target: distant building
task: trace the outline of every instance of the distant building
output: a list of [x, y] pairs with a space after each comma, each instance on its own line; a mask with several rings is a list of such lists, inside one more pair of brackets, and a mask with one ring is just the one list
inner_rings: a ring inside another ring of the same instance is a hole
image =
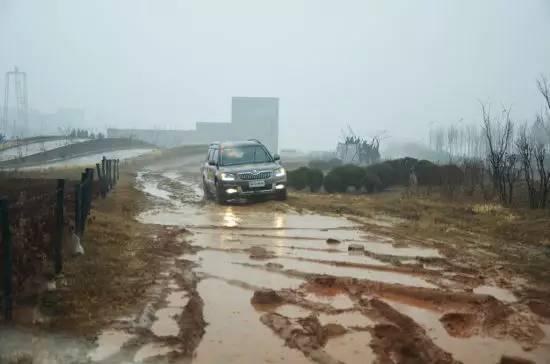
[[183, 144], [201, 144], [216, 141], [235, 140], [258, 139], [263, 143], [274, 153], [278, 152], [279, 116], [279, 98], [257, 97], [232, 97], [232, 103], [231, 122], [227, 123], [221, 122], [196, 122], [196, 130], [164, 130], [142, 129], [119, 129], [111, 128], [107, 130], [108, 137], [126, 137], [138, 139], [163, 147], [170, 147]]

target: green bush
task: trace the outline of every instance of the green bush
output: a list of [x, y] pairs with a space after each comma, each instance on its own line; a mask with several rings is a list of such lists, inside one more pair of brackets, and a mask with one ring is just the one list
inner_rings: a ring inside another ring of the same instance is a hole
[[407, 185], [409, 182], [410, 173], [412, 168], [418, 163], [417, 159], [409, 157], [402, 158], [383, 162], [389, 164], [393, 168], [394, 172], [393, 171], [392, 185]]
[[441, 184], [441, 180], [440, 167], [432, 162], [425, 160], [421, 160], [416, 164], [414, 168], [417, 179], [418, 185], [425, 186], [435, 186]]
[[324, 175], [321, 169], [311, 168], [307, 170], [307, 183], [310, 188], [310, 192], [315, 192], [319, 191], [319, 190], [323, 184]]
[[382, 188], [385, 188], [394, 184], [397, 179], [394, 174], [395, 174], [394, 170], [391, 165], [387, 162], [382, 162], [382, 163], [371, 165], [366, 168], [366, 173], [378, 176], [381, 184]]
[[378, 175], [374, 173], [367, 171], [363, 179], [363, 185], [365, 189], [368, 193], [372, 193], [380, 190], [383, 189], [383, 185]]
[[331, 171], [325, 177], [323, 183], [324, 188], [328, 193], [341, 192], [345, 192], [347, 188], [348, 187], [344, 184], [339, 176]]
[[301, 190], [305, 188], [308, 184], [308, 174], [309, 168], [305, 167], [301, 167], [295, 170], [289, 171], [288, 170], [287, 175], [288, 185], [292, 187], [297, 190]]
[[360, 190], [363, 184], [363, 179], [366, 173], [365, 169], [356, 165], [348, 164], [332, 169], [330, 173], [337, 175], [340, 179], [342, 183], [345, 187], [353, 186], [356, 190]]

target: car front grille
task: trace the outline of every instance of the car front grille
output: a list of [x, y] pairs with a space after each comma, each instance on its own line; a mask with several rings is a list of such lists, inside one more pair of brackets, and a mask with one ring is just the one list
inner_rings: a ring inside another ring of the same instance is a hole
[[266, 179], [270, 178], [272, 173], [271, 171], [263, 171], [255, 173], [251, 172], [247, 172], [239, 173], [238, 175], [239, 179], [244, 180], [249, 180]]

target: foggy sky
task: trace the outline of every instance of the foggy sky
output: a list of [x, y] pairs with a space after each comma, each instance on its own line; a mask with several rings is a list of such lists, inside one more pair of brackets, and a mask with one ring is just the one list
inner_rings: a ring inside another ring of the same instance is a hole
[[0, 103], [3, 99], [4, 72], [16, 65], [28, 73], [30, 106], [43, 112], [65, 107], [85, 108], [88, 123], [100, 127], [150, 127], [192, 129], [196, 121], [230, 121], [231, 96], [271, 96], [280, 98], [280, 146], [307, 149], [331, 149], [348, 123], [359, 133], [369, 135], [385, 129], [393, 139], [425, 139], [430, 123], [475, 122], [479, 120], [479, 99], [512, 106], [512, 116], [519, 120], [531, 119], [542, 104], [534, 80], [541, 72], [550, 75], [550, 0], [544, 0], [393, 0], [264, 0], [0, 0]]

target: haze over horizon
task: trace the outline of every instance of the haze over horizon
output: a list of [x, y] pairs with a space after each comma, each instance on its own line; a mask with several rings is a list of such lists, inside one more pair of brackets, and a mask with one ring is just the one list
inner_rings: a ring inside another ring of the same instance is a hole
[[262, 2], [251, 0], [215, 1], [79, 0], [0, 0], [0, 78], [3, 98], [4, 73], [16, 65], [28, 74], [30, 108], [52, 112], [59, 108], [72, 107], [85, 109], [89, 127], [127, 127], [192, 129], [197, 121], [230, 122], [231, 96], [270, 96], [280, 98], [280, 146], [307, 149], [332, 149], [340, 136], [340, 131], [350, 125], [359, 135], [371, 135], [384, 130], [395, 140], [424, 140], [432, 123], [448, 124], [462, 120], [466, 123], [480, 122], [479, 99], [489, 101], [496, 107], [511, 106], [514, 120], [531, 120], [543, 105], [534, 80], [542, 73], [550, 76], [550, 0], [441, 1], [437, 0], [387, 2], [370, 0], [345, 1], [285, 0]]

